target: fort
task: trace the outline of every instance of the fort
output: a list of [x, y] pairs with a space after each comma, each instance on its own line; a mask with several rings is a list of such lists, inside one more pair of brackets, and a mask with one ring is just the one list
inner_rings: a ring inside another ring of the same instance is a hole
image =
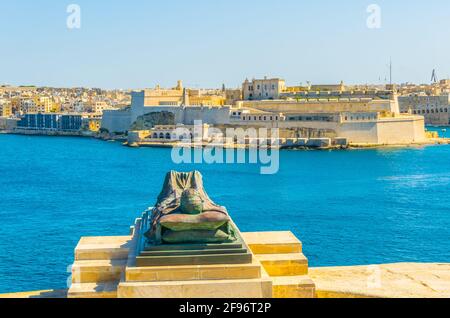
[[[151, 130], [156, 127], [179, 125], [193, 126], [195, 121], [201, 120], [204, 124], [221, 129], [229, 127], [254, 127], [275, 128], [280, 130], [280, 138], [325, 138], [346, 140], [349, 145], [391, 145], [422, 144], [430, 142], [426, 137], [424, 116], [400, 111], [397, 95], [393, 92], [385, 91], [375, 91], [347, 92], [343, 84], [315, 87], [311, 86], [307, 92], [295, 87], [286, 87], [282, 79], [266, 79], [243, 82], [243, 98], [235, 101], [233, 105], [224, 105], [223, 101], [215, 103], [191, 103], [192, 93], [179, 82], [176, 88], [167, 90], [159, 88], [132, 92], [132, 102], [128, 109], [104, 111], [102, 127], [111, 133], [127, 133], [132, 135], [137, 130]], [[174, 115], [170, 123], [163, 124], [157, 120], [149, 121], [148, 116], [158, 113], [169, 113]], [[142, 141], [152, 139], [155, 143], [167, 138], [151, 131]], [[322, 89], [316, 93], [310, 89]]]

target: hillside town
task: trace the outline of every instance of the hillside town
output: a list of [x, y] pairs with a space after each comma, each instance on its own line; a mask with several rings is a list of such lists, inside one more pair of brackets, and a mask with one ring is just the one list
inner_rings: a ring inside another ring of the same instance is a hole
[[[275, 128], [279, 130], [279, 137], [286, 146], [380, 145], [426, 143], [429, 138], [437, 136], [426, 133], [426, 125], [450, 126], [450, 80], [443, 80], [428, 84], [347, 85], [343, 83], [324, 85], [313, 84], [290, 86], [283, 79], [266, 77], [262, 79], [245, 79], [239, 88], [197, 89], [186, 87], [179, 80], [173, 88], [156, 87], [142, 90], [110, 90], [82, 88], [56, 88], [27, 86], [19, 87], [5, 85], [0, 87], [0, 130], [6, 133], [60, 135], [78, 135], [125, 140], [134, 145], [170, 143], [185, 138], [193, 138], [195, 122], [201, 121], [206, 131], [201, 135], [204, 140], [214, 139], [213, 133], [208, 133], [208, 128], [225, 129], [231, 127]], [[178, 127], [182, 127], [192, 132], [187, 136], [179, 136], [172, 132]]]

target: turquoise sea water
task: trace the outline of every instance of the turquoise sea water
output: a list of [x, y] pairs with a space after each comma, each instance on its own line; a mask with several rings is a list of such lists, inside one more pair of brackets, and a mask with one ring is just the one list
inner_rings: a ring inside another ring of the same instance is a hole
[[440, 137], [446, 138], [450, 138], [450, 127], [443, 127], [435, 126], [426, 127], [428, 128], [426, 129], [430, 131], [434, 131], [438, 132]]
[[128, 148], [118, 143], [104, 142], [91, 139], [0, 135], [0, 292], [23, 291], [66, 287], [67, 268], [73, 261], [73, 250], [81, 236], [126, 235], [129, 227], [145, 208], [153, 205], [162, 185], [165, 173], [170, 169], [183, 170], [199, 169], [203, 174], [207, 191], [217, 203], [225, 205], [242, 231], [292, 230], [304, 243], [304, 250], [312, 266], [352, 265], [397, 262], [450, 262], [450, 146], [437, 146], [397, 149], [334, 151], [285, 151], [281, 153], [280, 172], [275, 175], [260, 175], [258, 165], [176, 165], [171, 162], [170, 149]]

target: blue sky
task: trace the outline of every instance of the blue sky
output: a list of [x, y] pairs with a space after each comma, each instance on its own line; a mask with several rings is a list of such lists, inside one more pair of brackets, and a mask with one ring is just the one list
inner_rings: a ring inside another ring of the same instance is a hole
[[[0, 2], [0, 83], [45, 85], [63, 87], [82, 86], [112, 88], [136, 88], [151, 87], [158, 83], [164, 86], [173, 86], [178, 78], [191, 87], [219, 87], [223, 82], [229, 87], [237, 87], [246, 78], [269, 76], [286, 78], [288, 84], [323, 83], [335, 83], [343, 80], [347, 83], [378, 83], [387, 77], [390, 56], [394, 64], [394, 82], [430, 82], [432, 69], [436, 67], [439, 78], [447, 78], [450, 72], [450, 1], [446, 0], [369, 0], [282, 0], [175, 0], [167, 1], [145, 0], [17, 0]], [[66, 27], [66, 8], [71, 2], [81, 6], [81, 30], [71, 30]], [[366, 23], [369, 14], [365, 10], [373, 2], [381, 7], [381, 29], [368, 29]]]

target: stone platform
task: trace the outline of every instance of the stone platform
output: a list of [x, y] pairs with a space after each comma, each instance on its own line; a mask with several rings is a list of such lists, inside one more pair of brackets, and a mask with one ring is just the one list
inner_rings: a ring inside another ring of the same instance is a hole
[[314, 268], [309, 271], [312, 278], [317, 285], [317, 295], [321, 298], [450, 298], [450, 264], [422, 263], [398, 263], [396, 264], [391, 264], [364, 266], [331, 267], [319, 268]]
[[137, 244], [136, 261], [134, 265], [138, 267], [163, 266], [203, 265], [240, 264], [247, 264], [252, 263], [253, 256], [236, 226], [232, 221], [230, 222], [238, 239], [234, 242], [222, 243], [207, 243], [185, 244], [171, 244], [153, 245], [149, 244], [143, 234], [149, 230], [148, 226], [150, 222], [148, 213], [147, 211], [136, 225]]
[[[351, 266], [345, 267], [311, 268], [308, 273], [316, 285], [316, 298], [450, 298], [450, 264], [418, 263], [400, 263], [398, 264], [390, 264], [378, 265], [381, 269], [380, 275], [382, 284], [377, 288], [368, 288], [367, 283], [375, 265], [369, 266]], [[295, 293], [294, 297], [306, 298], [309, 294], [308, 285], [311, 281], [307, 276], [293, 277], [272, 277], [274, 296], [292, 297], [289, 294], [290, 290]], [[46, 290], [42, 291], [15, 293], [0, 295], [0, 298], [67, 298], [67, 290]], [[84, 287], [83, 294], [72, 295], [72, 297], [88, 297], [86, 293], [91, 290], [89, 297], [102, 297], [93, 286], [102, 284], [101, 283]], [[115, 292], [111, 297], [117, 297]], [[311, 284], [309, 288], [314, 288]], [[103, 296], [108, 296], [104, 292]]]
[[82, 238], [75, 250], [75, 261], [72, 271], [72, 285], [68, 292], [68, 298], [235, 298], [315, 298], [315, 286], [308, 276], [308, 261], [302, 253], [302, 243], [290, 232], [240, 233], [243, 241], [250, 251], [251, 258], [249, 262], [234, 264], [227, 262], [222, 264], [141, 266], [137, 263], [140, 221], [138, 218], [130, 236]]

